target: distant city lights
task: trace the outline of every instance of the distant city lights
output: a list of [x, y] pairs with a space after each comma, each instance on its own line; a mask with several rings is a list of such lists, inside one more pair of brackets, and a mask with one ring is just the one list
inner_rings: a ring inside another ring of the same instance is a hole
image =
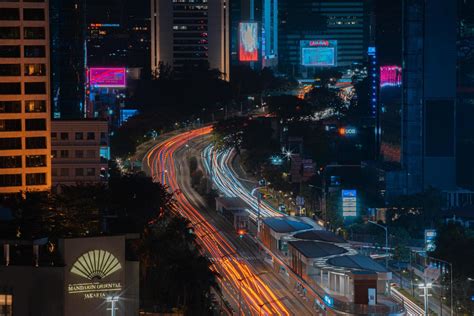
[[380, 69], [380, 87], [400, 87], [402, 82], [402, 68], [398, 66], [394, 65], [388, 65], [386, 66], [381, 66]]

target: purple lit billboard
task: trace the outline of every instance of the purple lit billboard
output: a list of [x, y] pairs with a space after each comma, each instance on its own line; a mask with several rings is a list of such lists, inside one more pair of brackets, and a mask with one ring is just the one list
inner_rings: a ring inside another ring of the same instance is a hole
[[126, 84], [126, 68], [90, 68], [89, 75], [90, 85], [95, 87], [112, 88], [125, 88]]

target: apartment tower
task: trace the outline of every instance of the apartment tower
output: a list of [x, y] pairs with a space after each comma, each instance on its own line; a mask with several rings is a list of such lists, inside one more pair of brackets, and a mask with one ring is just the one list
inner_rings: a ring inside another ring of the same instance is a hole
[[155, 76], [159, 70], [160, 64], [170, 65], [177, 74], [194, 69], [202, 69], [208, 66], [212, 69], [218, 69], [223, 75], [223, 79], [228, 79], [229, 69], [229, 8], [225, 0], [151, 0], [151, 70]]
[[16, 193], [28, 191], [49, 190], [51, 186], [50, 127], [50, 93], [48, 0], [18, 0], [6, 2], [0, 2], [0, 193]]

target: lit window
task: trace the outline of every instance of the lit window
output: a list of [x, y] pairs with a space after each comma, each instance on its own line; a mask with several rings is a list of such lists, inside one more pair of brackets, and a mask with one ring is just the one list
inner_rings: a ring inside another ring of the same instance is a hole
[[12, 316], [13, 314], [13, 310], [12, 312], [13, 306], [12, 304], [13, 300], [13, 296], [9, 294], [4, 294], [0, 293], [0, 315], [3, 316]]

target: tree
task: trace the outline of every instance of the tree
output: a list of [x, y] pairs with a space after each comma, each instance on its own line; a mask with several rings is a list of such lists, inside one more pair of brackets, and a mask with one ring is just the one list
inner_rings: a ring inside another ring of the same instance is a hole
[[152, 310], [162, 312], [168, 312], [174, 308], [178, 308], [188, 315], [209, 315], [212, 304], [211, 288], [219, 290], [216, 280], [216, 276], [210, 269], [210, 262], [200, 254], [195, 242], [195, 236], [190, 228], [188, 221], [173, 212], [166, 212], [157, 219], [152, 226], [146, 228], [140, 240], [136, 243], [135, 248], [139, 254], [141, 275], [140, 290], [143, 298], [142, 305], [146, 310]]

